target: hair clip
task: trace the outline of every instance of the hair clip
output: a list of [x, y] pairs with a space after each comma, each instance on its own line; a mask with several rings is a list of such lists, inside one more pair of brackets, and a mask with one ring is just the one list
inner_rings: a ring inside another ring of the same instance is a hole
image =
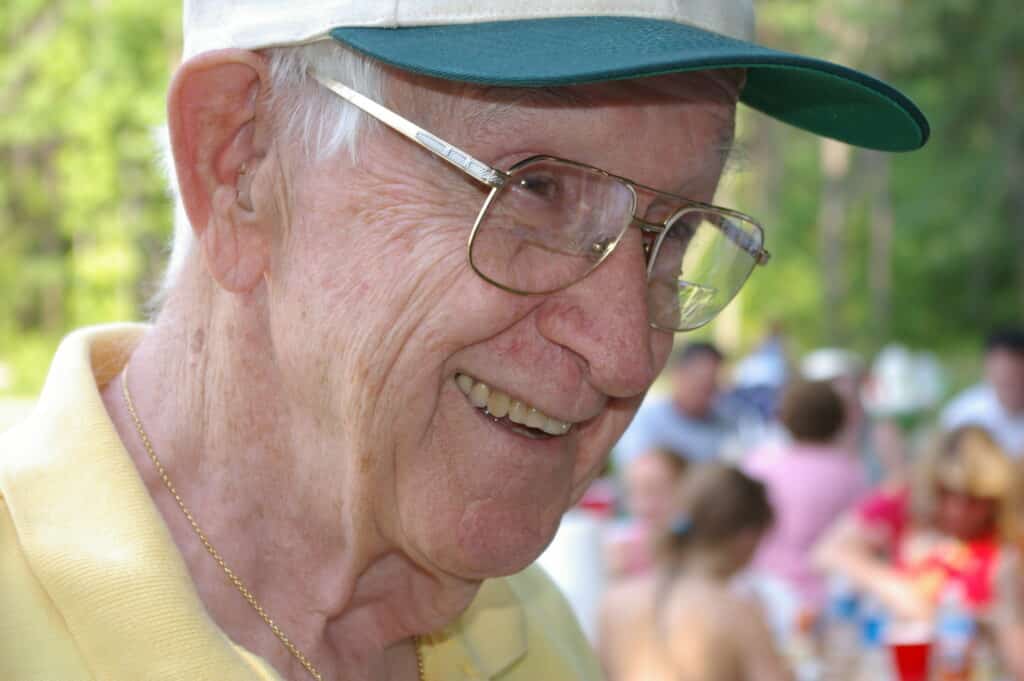
[[679, 515], [671, 526], [671, 534], [678, 537], [684, 536], [692, 530], [693, 526], [692, 520], [687, 515]]

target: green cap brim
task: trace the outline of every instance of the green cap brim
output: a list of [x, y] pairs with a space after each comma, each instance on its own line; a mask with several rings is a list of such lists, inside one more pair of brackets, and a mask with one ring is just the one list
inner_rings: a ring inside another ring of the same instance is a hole
[[920, 109], [897, 89], [864, 73], [826, 61], [778, 51], [679, 23], [628, 17], [577, 17], [398, 28], [335, 28], [330, 36], [362, 53], [403, 70], [451, 80], [501, 86], [555, 86], [625, 79], [712, 68], [746, 68], [749, 76], [740, 101], [788, 124], [857, 146], [888, 151], [908, 151], [923, 147], [929, 136], [929, 124]]

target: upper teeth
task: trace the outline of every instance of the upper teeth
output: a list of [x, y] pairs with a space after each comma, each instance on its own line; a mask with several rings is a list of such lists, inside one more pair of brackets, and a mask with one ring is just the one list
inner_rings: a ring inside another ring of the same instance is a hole
[[512, 422], [543, 431], [551, 435], [565, 435], [573, 424], [552, 418], [528, 404], [522, 402], [497, 389], [480, 382], [465, 374], [457, 374], [455, 380], [459, 388], [474, 406], [485, 410], [491, 415], [497, 418], [507, 417]]

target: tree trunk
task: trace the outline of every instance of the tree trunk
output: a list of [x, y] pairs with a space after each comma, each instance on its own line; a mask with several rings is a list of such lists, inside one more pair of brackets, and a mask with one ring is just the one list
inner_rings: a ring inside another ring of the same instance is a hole
[[822, 182], [821, 196], [818, 219], [822, 273], [821, 278], [824, 290], [822, 319], [825, 339], [832, 344], [841, 344], [847, 336], [842, 321], [842, 310], [847, 294], [847, 282], [844, 264], [845, 252], [845, 222], [847, 203], [846, 181], [849, 174], [851, 148], [843, 143], [823, 138], [820, 143]]
[[1005, 60], [1005, 70], [1002, 76], [1002, 86], [1000, 90], [1001, 137], [1006, 143], [1006, 193], [1004, 199], [1004, 212], [1008, 238], [1012, 239], [1012, 247], [1016, 255], [1016, 294], [1019, 310], [1024, 310], [1024, 124], [1021, 120], [1020, 109], [1020, 99], [1024, 94], [1021, 87], [1022, 70], [1020, 61]]
[[[844, 345], [849, 338], [843, 320], [843, 311], [848, 295], [848, 279], [845, 265], [846, 255], [845, 223], [851, 187], [849, 179], [852, 151], [850, 145], [829, 139], [822, 139], [820, 143], [820, 159], [822, 174], [822, 184], [818, 218], [823, 288], [823, 323], [825, 340], [832, 344]], [[864, 53], [870, 36], [862, 24], [834, 3], [825, 2], [819, 5], [816, 20], [817, 28], [832, 41], [831, 56], [839, 63], [853, 63], [861, 61], [858, 57]]]
[[870, 296], [871, 326], [873, 337], [880, 340], [888, 337], [890, 329], [892, 278], [892, 246], [894, 221], [890, 189], [890, 160], [888, 155], [877, 152], [865, 152], [864, 165], [870, 184], [870, 235], [868, 273]]

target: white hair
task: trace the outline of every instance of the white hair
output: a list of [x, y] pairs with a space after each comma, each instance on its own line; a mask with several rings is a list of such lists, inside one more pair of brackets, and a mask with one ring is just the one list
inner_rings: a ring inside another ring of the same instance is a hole
[[[329, 40], [299, 46], [268, 48], [261, 52], [269, 61], [269, 83], [267, 101], [275, 119], [276, 133], [281, 138], [301, 144], [307, 159], [314, 161], [323, 160], [345, 147], [355, 161], [357, 155], [359, 138], [365, 116], [356, 108], [317, 84], [306, 74], [310, 67], [349, 86], [371, 98], [381, 100], [385, 77], [383, 70], [370, 60], [347, 49], [335, 41]], [[154, 302], [154, 309], [159, 306], [176, 283], [194, 247], [195, 237], [180, 195], [167, 128], [163, 125], [157, 133], [157, 141], [162, 151], [161, 159], [174, 204], [174, 231], [170, 246], [170, 255], [161, 285]]]

